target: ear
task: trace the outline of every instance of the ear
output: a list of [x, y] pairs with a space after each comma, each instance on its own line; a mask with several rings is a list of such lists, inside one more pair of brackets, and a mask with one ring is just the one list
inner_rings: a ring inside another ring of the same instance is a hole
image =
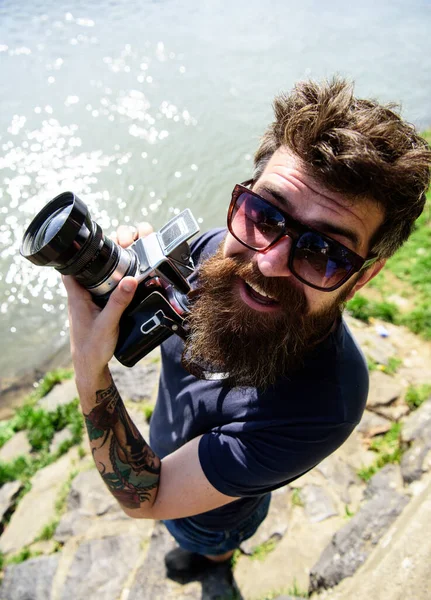
[[350, 291], [346, 299], [347, 300], [351, 300], [357, 292], [379, 273], [385, 264], [387, 259], [382, 259], [377, 261], [366, 270], [359, 278], [356, 282], [354, 286]]

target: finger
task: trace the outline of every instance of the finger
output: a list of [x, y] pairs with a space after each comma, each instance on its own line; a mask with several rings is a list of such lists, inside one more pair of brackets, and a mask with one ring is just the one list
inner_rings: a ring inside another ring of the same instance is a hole
[[78, 299], [82, 299], [91, 300], [91, 294], [77, 282], [75, 278], [69, 275], [69, 276], [62, 275], [62, 280], [67, 292], [68, 296], [70, 300]]
[[130, 226], [122, 225], [117, 228], [117, 236], [118, 244], [123, 247], [127, 247], [131, 245], [135, 239], [137, 239], [138, 232], [136, 227], [131, 228]]
[[137, 225], [138, 230], [138, 237], [144, 237], [148, 235], [153, 232], [153, 228], [150, 223], [146, 222], [142, 222]]
[[109, 300], [99, 317], [100, 326], [103, 328], [115, 328], [118, 324], [119, 320], [125, 309], [128, 306], [132, 299], [136, 290], [138, 283], [136, 279], [132, 277], [125, 277], [120, 282], [116, 288], [112, 293]]

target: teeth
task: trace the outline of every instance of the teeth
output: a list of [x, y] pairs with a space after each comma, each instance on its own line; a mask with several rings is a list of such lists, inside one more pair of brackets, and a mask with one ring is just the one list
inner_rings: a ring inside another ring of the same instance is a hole
[[259, 287], [258, 285], [250, 283], [251, 282], [246, 281], [247, 285], [251, 288], [257, 293], [271, 300], [277, 301], [276, 300], [276, 299], [270, 296]]

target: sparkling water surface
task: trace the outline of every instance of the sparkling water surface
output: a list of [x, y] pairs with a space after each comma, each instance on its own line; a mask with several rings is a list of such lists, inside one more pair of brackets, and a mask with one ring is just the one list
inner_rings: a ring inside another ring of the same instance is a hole
[[185, 207], [190, 207], [203, 229], [223, 225], [233, 184], [251, 176], [253, 154], [261, 134], [272, 117], [271, 102], [275, 93], [290, 89], [297, 79], [326, 77], [338, 73], [356, 81], [357, 94], [402, 103], [402, 114], [420, 128], [431, 126], [431, 44], [430, 40], [431, 4], [428, 0], [384, 2], [365, 0], [361, 3], [277, 0], [267, 4], [257, 0], [186, 2], [178, 0], [131, 0], [82, 2], [7, 0], [0, 3], [0, 60], [2, 79], [0, 93], [0, 333], [2, 344], [0, 376], [4, 378], [37, 367], [67, 340], [66, 296], [58, 274], [52, 268], [37, 268], [19, 255], [20, 238], [31, 219], [48, 201], [63, 191], [74, 191], [88, 206], [92, 215], [108, 234], [120, 224], [148, 220], [157, 228]]

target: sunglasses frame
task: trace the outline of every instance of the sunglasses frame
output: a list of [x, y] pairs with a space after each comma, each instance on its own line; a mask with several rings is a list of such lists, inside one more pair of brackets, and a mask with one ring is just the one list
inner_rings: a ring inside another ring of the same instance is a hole
[[[306, 285], [317, 290], [325, 292], [333, 292], [345, 283], [357, 272], [375, 262], [378, 257], [370, 255], [365, 259], [341, 243], [313, 228], [306, 225], [295, 219], [267, 200], [245, 186], [253, 184], [253, 180], [249, 180], [240, 184], [236, 184], [232, 193], [232, 197], [228, 211], [227, 220], [227, 227], [232, 236], [239, 242], [246, 247], [256, 252], [262, 253], [266, 251], [277, 244], [283, 237], [288, 236], [292, 241], [292, 245], [288, 259], [288, 267], [292, 274], [300, 281]], [[349, 261], [351, 261], [352, 267], [338, 283], [328, 288], [324, 288], [307, 281], [298, 274], [293, 265], [294, 260], [294, 256], [298, 241], [303, 234], [309, 232], [318, 234], [325, 240], [343, 249], [347, 254]], [[276, 209], [284, 219], [284, 227], [274, 240], [263, 249], [254, 247], [246, 243], [237, 236], [233, 230], [232, 223], [233, 219], [232, 217], [234, 209], [239, 197], [244, 193], [249, 194], [257, 198], [265, 204], [270, 206]]]

